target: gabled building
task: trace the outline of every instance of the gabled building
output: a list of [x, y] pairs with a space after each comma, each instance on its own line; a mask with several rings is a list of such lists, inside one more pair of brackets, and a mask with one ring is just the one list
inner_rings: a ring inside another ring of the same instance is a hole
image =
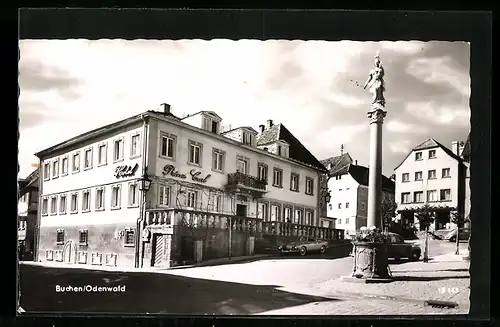
[[[367, 225], [367, 208], [368, 194], [369, 168], [363, 166], [357, 165], [357, 161], [352, 162], [352, 158], [347, 153], [333, 159], [331, 163], [338, 163], [331, 165], [328, 182], [328, 187], [331, 197], [330, 201], [327, 205], [327, 216], [336, 218], [336, 228], [345, 230], [345, 235], [355, 235], [355, 232], [362, 227]], [[394, 200], [395, 186], [394, 182], [389, 178], [383, 176], [382, 181], [383, 200], [386, 196], [389, 200]]]
[[414, 217], [415, 209], [427, 203], [434, 208], [436, 215], [435, 223], [429, 228], [433, 230], [445, 229], [450, 223], [450, 215], [453, 209], [463, 213], [465, 209], [466, 189], [465, 191], [466, 168], [460, 154], [464, 147], [463, 143], [454, 142], [452, 151], [434, 139], [430, 138], [413, 148], [395, 169], [396, 181], [396, 200], [403, 228], [412, 224], [419, 228], [418, 221]]
[[20, 259], [26, 261], [31, 261], [34, 257], [34, 250], [37, 227], [36, 229], [39, 196], [38, 193], [39, 173], [39, 169], [36, 169], [24, 179], [18, 179], [18, 186], [18, 246]]
[[[269, 120], [267, 127], [257, 131], [248, 126], [222, 132], [222, 118], [212, 111], [201, 111], [180, 119], [172, 114], [169, 105], [163, 103], [163, 111], [148, 111], [83, 134], [39, 152], [42, 175], [40, 186], [41, 199], [38, 259], [86, 265], [165, 267], [201, 259], [193, 253], [202, 253], [204, 260], [227, 256], [229, 250], [235, 256], [253, 253], [252, 237], [258, 238], [267, 233], [274, 235], [309, 235], [322, 238], [333, 238], [339, 235], [318, 226], [319, 178], [327, 170], [282, 124], [274, 125]], [[144, 177], [151, 181], [150, 188], [142, 189]], [[194, 246], [201, 246], [200, 252], [194, 250]]]

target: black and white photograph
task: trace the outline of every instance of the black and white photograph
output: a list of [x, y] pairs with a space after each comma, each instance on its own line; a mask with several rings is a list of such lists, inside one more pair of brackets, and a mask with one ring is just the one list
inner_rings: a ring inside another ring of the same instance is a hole
[[310, 316], [395, 315], [460, 315], [469, 313], [471, 279], [469, 275], [471, 222], [470, 208], [471, 110], [470, 43], [461, 41], [356, 41], [216, 39], [19, 39], [19, 148], [18, 207], [19, 313], [133, 314]]

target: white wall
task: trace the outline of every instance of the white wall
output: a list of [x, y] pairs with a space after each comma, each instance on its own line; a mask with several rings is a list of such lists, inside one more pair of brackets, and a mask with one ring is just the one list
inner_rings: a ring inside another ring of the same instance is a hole
[[[348, 174], [341, 175], [341, 178], [337, 180], [335, 177], [331, 177], [328, 182], [328, 189], [330, 192], [331, 197], [330, 201], [327, 205], [327, 216], [337, 218], [336, 223], [336, 228], [343, 229], [350, 234], [355, 232], [356, 228], [356, 221], [358, 193], [357, 189], [359, 184]], [[346, 203], [349, 203], [349, 208], [346, 208]], [[349, 223], [346, 223], [346, 219], [349, 219]], [[339, 202], [341, 205], [341, 209], [339, 209]]]

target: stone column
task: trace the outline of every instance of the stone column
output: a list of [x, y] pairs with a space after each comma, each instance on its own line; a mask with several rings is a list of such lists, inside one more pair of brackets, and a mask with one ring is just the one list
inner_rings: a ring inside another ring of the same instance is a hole
[[368, 116], [370, 124], [370, 149], [368, 197], [367, 227], [375, 226], [382, 229], [381, 214], [382, 190], [382, 127], [384, 118], [387, 112], [380, 106], [372, 106], [372, 111], [368, 112]]

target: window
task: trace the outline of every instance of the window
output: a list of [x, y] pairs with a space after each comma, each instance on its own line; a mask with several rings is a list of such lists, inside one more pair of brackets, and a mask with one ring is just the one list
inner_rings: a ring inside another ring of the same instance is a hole
[[51, 215], [55, 215], [57, 212], [57, 196], [52, 196], [50, 200], [50, 213]]
[[78, 193], [73, 193], [71, 194], [70, 205], [70, 213], [77, 213], [78, 211]]
[[366, 204], [367, 203], [363, 202], [361, 204], [361, 210], [365, 210], [366, 208]]
[[267, 205], [268, 204], [259, 202], [258, 204], [257, 202], [257, 218], [259, 218], [263, 220], [264, 221], [268, 221], [268, 214], [267, 209]]
[[102, 187], [96, 189], [95, 200], [95, 209], [96, 211], [100, 211], [105, 209], [105, 189]]
[[418, 171], [416, 172], [415, 173], [415, 181], [420, 181], [424, 178], [423, 177], [422, 171]]
[[186, 202], [187, 207], [192, 208], [196, 208], [197, 199], [197, 195], [196, 191], [190, 190], [187, 193], [187, 204]]
[[306, 186], [305, 193], [308, 195], [313, 195], [314, 191], [314, 180], [312, 178], [308, 177], [306, 177]]
[[105, 259], [105, 264], [108, 266], [116, 266], [117, 256], [117, 254], [115, 253], [107, 253]]
[[92, 168], [93, 164], [93, 160], [92, 155], [93, 153], [92, 148], [91, 148], [84, 150], [84, 170]]
[[290, 186], [290, 190], [298, 192], [299, 190], [299, 175], [295, 173], [291, 173]]
[[202, 145], [199, 143], [189, 140], [188, 143], [189, 154], [188, 157], [188, 163], [190, 164], [197, 165], [201, 165], [201, 159]]
[[345, 207], [346, 209], [349, 208], [349, 202], [346, 202]]
[[270, 220], [273, 221], [280, 221], [280, 214], [279, 216], [280, 211], [280, 207], [277, 205], [271, 205], [271, 215]]
[[429, 150], [429, 159], [431, 159], [436, 158], [436, 150]]
[[407, 203], [411, 203], [410, 193], [408, 192], [404, 192], [406, 193], [401, 193], [401, 203], [405, 204]]
[[444, 189], [440, 190], [440, 201], [451, 201], [451, 190], [449, 189]]
[[338, 203], [338, 209], [342, 209], [342, 203]]
[[67, 205], [67, 198], [66, 194], [61, 194], [59, 200], [59, 212], [60, 214], [64, 214], [66, 213]]
[[284, 210], [284, 221], [287, 222], [291, 222], [291, 208], [287, 207], [285, 207]]
[[306, 211], [306, 225], [310, 225], [309, 226], [313, 225], [313, 212], [309, 211]]
[[161, 137], [160, 152], [160, 156], [165, 158], [174, 159], [175, 150], [175, 143], [176, 137], [172, 135], [164, 133], [163, 132]]
[[283, 146], [279, 145], [277, 147], [277, 154], [280, 156], [282, 156], [282, 147]]
[[243, 144], [248, 145], [252, 145], [253, 143], [253, 138], [252, 134], [244, 132], [243, 133]]
[[68, 157], [66, 156], [62, 158], [61, 165], [61, 176], [66, 176], [68, 173]]
[[283, 172], [282, 170], [278, 168], [274, 168], [273, 173], [273, 186], [282, 188], [283, 176]]
[[89, 212], [90, 210], [90, 202], [91, 198], [90, 194], [90, 190], [85, 190], [83, 191], [82, 192], [82, 212]]
[[349, 224], [349, 218], [346, 218], [345, 220], [345, 224]]
[[249, 159], [241, 156], [237, 156], [237, 171], [244, 174], [248, 174], [248, 165]]
[[107, 163], [107, 144], [105, 143], [98, 145], [98, 166], [106, 165]]
[[416, 152], [415, 155], [415, 160], [422, 160], [422, 152]]
[[211, 204], [210, 206], [212, 211], [221, 212], [222, 210], [222, 196], [219, 194], [213, 194], [212, 192], [211, 197]]
[[268, 166], [262, 163], [258, 163], [258, 178], [267, 182], [268, 176]]
[[423, 193], [422, 191], [417, 191], [415, 192], [414, 193], [414, 203], [422, 203], [424, 202]]
[[341, 225], [342, 223], [342, 219], [338, 219], [338, 224]]
[[43, 171], [44, 180], [50, 180], [50, 163], [45, 163], [44, 166], [44, 173]]
[[442, 171], [442, 178], [449, 178], [451, 176], [450, 173], [450, 168], [443, 168]]
[[121, 207], [121, 185], [114, 185], [112, 186], [111, 197], [111, 209], [120, 209]]
[[403, 173], [402, 176], [402, 182], [409, 182], [409, 173]]
[[341, 190], [343, 189], [339, 189], [339, 192], [343, 191]]
[[213, 147], [212, 162], [212, 170], [220, 172], [223, 172], [224, 168], [224, 166], [225, 152], [221, 150], [214, 148]]
[[158, 203], [161, 206], [170, 206], [170, 196], [171, 190], [169, 186], [159, 186], [158, 193], [159, 196]]
[[436, 179], [436, 170], [429, 170], [428, 173], [428, 179]]
[[80, 170], [80, 154], [81, 153], [77, 152], [73, 154], [72, 159], [72, 172], [75, 173], [79, 172]]
[[427, 193], [427, 201], [430, 202], [434, 202], [438, 201], [437, 192], [437, 190], [428, 190]]
[[128, 206], [130, 207], [134, 207], [138, 206], [139, 202], [139, 194], [138, 185], [135, 183], [130, 183], [129, 185], [129, 189]]
[[127, 229], [125, 230], [124, 241], [124, 245], [127, 246], [134, 246], [135, 242], [135, 231], [132, 229]]
[[52, 163], [52, 178], [57, 178], [59, 175], [59, 159], [55, 159]]
[[117, 162], [123, 160], [124, 154], [124, 142], [123, 138], [120, 138], [113, 141], [113, 162]]
[[301, 209], [296, 209], [295, 212], [295, 222], [299, 224], [303, 224], [304, 223], [303, 218], [303, 213]]
[[56, 243], [59, 244], [63, 244], [64, 242], [65, 234], [64, 236], [64, 231], [63, 229], [59, 229], [57, 230], [56, 239]]
[[79, 245], [83, 246], [87, 246], [88, 244], [88, 230], [84, 229], [85, 230], [79, 230]]
[[140, 150], [141, 150], [140, 143], [140, 135], [138, 132], [137, 134], [133, 134], [131, 137], [131, 142], [130, 157], [133, 158], [138, 157], [141, 155]]

